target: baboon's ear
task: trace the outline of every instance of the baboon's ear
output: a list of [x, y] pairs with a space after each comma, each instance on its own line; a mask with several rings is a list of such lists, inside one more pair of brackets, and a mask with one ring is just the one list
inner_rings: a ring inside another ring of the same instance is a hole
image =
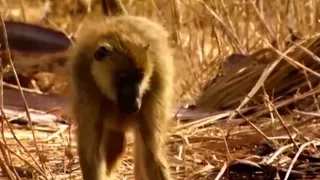
[[101, 61], [108, 56], [111, 55], [112, 52], [104, 46], [100, 46], [95, 52], [93, 55], [95, 60], [100, 61]]

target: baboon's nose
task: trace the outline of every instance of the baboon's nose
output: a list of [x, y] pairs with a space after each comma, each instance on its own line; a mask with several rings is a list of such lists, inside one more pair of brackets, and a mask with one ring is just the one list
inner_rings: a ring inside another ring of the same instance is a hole
[[124, 102], [120, 102], [119, 107], [120, 112], [126, 114], [131, 114], [135, 113], [140, 109], [141, 103], [140, 99], [139, 98], [136, 98], [132, 99], [127, 99], [122, 101]]

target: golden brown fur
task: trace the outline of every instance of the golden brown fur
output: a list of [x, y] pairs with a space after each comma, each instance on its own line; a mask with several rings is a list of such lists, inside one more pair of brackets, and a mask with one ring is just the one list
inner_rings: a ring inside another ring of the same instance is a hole
[[[165, 180], [170, 179], [168, 167], [164, 151], [166, 125], [170, 115], [174, 72], [172, 58], [171, 49], [168, 44], [168, 34], [161, 26], [145, 18], [125, 15], [124, 16], [112, 17], [96, 22], [90, 22], [85, 26], [86, 30], [79, 37], [71, 53], [72, 84], [73, 88], [72, 106], [77, 126], [77, 134], [78, 152], [84, 180], [101, 180], [111, 176], [125, 148], [125, 132], [130, 129], [134, 130], [135, 140], [135, 149], [134, 153], [135, 163], [134, 174], [136, 180]], [[142, 96], [140, 109], [137, 113], [126, 115], [120, 112], [117, 105], [116, 91], [114, 80], [118, 71], [126, 72], [139, 69], [143, 75], [139, 88], [139, 92]], [[92, 55], [102, 46], [111, 51], [111, 55], [101, 61], [96, 61]]]

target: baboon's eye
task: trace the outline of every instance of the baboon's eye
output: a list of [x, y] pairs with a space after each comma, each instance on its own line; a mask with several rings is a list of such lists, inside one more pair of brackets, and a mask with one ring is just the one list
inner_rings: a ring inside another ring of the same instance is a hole
[[103, 60], [106, 56], [110, 55], [111, 51], [109, 51], [106, 47], [102, 46], [100, 47], [95, 51], [94, 55], [93, 55], [96, 60], [99, 61]]

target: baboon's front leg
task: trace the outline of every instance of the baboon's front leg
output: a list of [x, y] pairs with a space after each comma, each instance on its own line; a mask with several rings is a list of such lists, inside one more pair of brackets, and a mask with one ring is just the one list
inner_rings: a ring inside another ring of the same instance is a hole
[[102, 135], [103, 129], [102, 122], [100, 116], [100, 108], [101, 107], [97, 106], [96, 98], [91, 98], [84, 90], [84, 88], [78, 88], [79, 94], [85, 94], [85, 98], [75, 96], [72, 106], [75, 120], [77, 125], [77, 130], [76, 135], [78, 155], [79, 155], [80, 166], [82, 173], [83, 180], [100, 180], [104, 179], [105, 175], [105, 160], [102, 152]]
[[[101, 135], [98, 130], [97, 130], [93, 124], [88, 123], [84, 128], [81, 123], [78, 127], [77, 138], [77, 145], [80, 164], [81, 170], [82, 172], [83, 180], [102, 180], [105, 176], [105, 172], [104, 174], [105, 169], [104, 158], [100, 151], [101, 139]], [[89, 121], [91, 120], [89, 119], [85, 119]]]
[[165, 154], [163, 151], [163, 147], [161, 147], [159, 142], [162, 141], [157, 137], [162, 135], [155, 133], [140, 133], [140, 131], [136, 131], [135, 136], [135, 168], [134, 172], [135, 176], [135, 179], [140, 180], [169, 180], [169, 172]]
[[161, 114], [161, 111], [154, 112], [157, 110], [155, 106], [150, 105], [145, 107], [144, 112], [141, 119], [139, 119], [139, 125], [135, 132], [135, 168], [134, 172], [136, 180], [169, 180], [170, 178], [169, 168], [167, 164], [167, 159], [165, 151], [164, 152], [166, 123], [165, 114]]

